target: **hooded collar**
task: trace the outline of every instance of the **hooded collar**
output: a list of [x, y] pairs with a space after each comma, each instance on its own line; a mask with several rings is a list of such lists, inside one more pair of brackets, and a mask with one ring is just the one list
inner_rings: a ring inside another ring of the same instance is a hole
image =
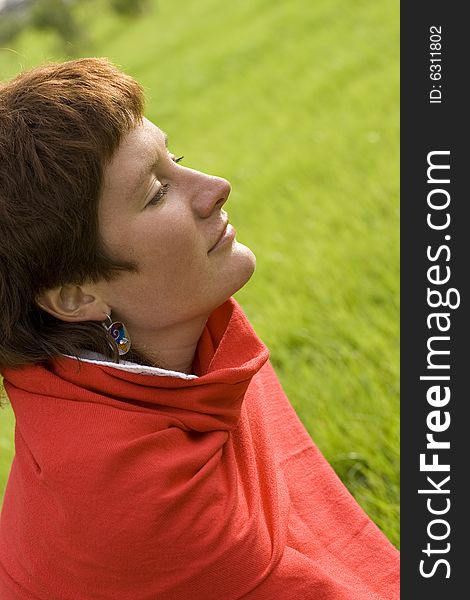
[[75, 402], [79, 401], [110, 405], [126, 410], [162, 411], [174, 415], [186, 428], [201, 431], [236, 427], [245, 393], [253, 377], [269, 358], [269, 351], [256, 334], [237, 302], [232, 297], [212, 313], [199, 340], [193, 364], [193, 371], [198, 377], [182, 378], [180, 373], [168, 372], [162, 369], [158, 376], [140, 371], [124, 370], [117, 365], [65, 357], [58, 357], [39, 365], [31, 365], [17, 369], [5, 369], [4, 376], [8, 392], [14, 408], [14, 388], [38, 396], [47, 396]]
[[[197, 375], [156, 367], [145, 365], [121, 359], [119, 363], [115, 363], [109, 360], [109, 358], [100, 353], [89, 351], [85, 351], [80, 354], [78, 361], [99, 365], [104, 367], [106, 366], [129, 372], [155, 376], [166, 376], [184, 379], [192, 379], [197, 378]], [[75, 357], [67, 355], [63, 356], [67, 358], [76, 359]]]

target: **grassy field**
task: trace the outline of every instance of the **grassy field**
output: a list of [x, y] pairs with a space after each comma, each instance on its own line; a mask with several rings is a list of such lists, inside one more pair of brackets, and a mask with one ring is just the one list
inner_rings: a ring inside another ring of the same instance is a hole
[[[144, 84], [148, 99], [147, 115], [169, 134], [171, 152], [185, 155], [185, 165], [229, 178], [234, 189], [226, 207], [240, 239], [254, 250], [259, 262], [253, 280], [236, 296], [271, 353], [271, 358], [286, 391], [312, 437], [355, 497], [397, 547], [399, 543], [399, 57], [399, 0], [328, 0], [280, 2], [245, 0], [221, 4], [218, 0], [178, 1], [158, 0], [147, 17], [132, 21], [110, 14], [104, 1], [93, 2], [94, 19], [89, 16], [91, 2], [81, 2], [78, 14], [86, 34], [75, 54], [107, 56]], [[48, 59], [64, 59], [54, 34], [25, 32], [9, 49], [0, 49], [0, 79]], [[13, 452], [13, 419], [10, 409], [0, 412], [1, 494]]]

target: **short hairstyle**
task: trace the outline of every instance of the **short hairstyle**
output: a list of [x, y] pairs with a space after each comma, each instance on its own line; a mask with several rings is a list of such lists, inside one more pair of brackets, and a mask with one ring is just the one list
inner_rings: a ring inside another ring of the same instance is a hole
[[102, 189], [104, 167], [117, 149], [124, 135], [142, 120], [144, 107], [143, 90], [136, 81], [116, 68], [107, 59], [86, 58], [60, 63], [52, 63], [27, 71], [0, 85], [0, 367], [15, 367], [42, 361], [61, 354], [77, 356], [84, 350], [97, 351], [119, 361], [116, 345], [112, 343], [104, 327], [98, 322], [69, 323], [55, 318], [38, 307], [35, 300], [41, 291], [67, 284], [79, 285], [104, 279], [109, 281], [123, 270], [136, 271], [136, 264], [115, 259], [108, 254], [99, 233], [98, 205]]

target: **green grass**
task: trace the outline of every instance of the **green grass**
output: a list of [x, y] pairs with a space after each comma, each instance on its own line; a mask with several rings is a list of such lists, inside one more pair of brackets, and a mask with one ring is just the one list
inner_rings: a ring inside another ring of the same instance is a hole
[[[179, 1], [159, 0], [146, 18], [129, 22], [108, 13], [102, 0], [93, 3], [96, 19], [88, 18], [89, 2], [79, 7], [81, 21], [87, 24], [87, 37], [76, 54], [107, 56], [144, 84], [149, 100], [147, 115], [170, 134], [170, 150], [184, 156], [186, 165], [229, 178], [234, 188], [227, 206], [240, 241], [250, 246], [258, 257], [257, 271], [249, 284], [236, 295], [260, 336], [270, 348], [273, 364], [293, 405], [319, 447], [362, 506], [397, 547], [399, 543], [399, 133], [399, 5], [397, 0], [315, 0], [276, 3], [265, 0], [242, 0], [222, 4], [217, 0]], [[11, 50], [0, 50], [0, 78], [48, 59], [62, 59], [55, 36], [26, 32]], [[2, 423], [0, 485], [6, 480], [6, 463], [11, 459], [12, 413], [0, 413]]]

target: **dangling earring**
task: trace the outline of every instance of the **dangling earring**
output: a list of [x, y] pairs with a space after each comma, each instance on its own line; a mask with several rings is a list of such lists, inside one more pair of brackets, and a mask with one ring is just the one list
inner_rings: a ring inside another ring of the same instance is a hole
[[131, 342], [129, 334], [124, 324], [119, 321], [113, 322], [110, 316], [106, 314], [107, 319], [109, 320], [109, 324], [103, 324], [103, 325], [117, 345], [118, 349], [119, 355], [122, 356], [128, 353], [131, 347]]

